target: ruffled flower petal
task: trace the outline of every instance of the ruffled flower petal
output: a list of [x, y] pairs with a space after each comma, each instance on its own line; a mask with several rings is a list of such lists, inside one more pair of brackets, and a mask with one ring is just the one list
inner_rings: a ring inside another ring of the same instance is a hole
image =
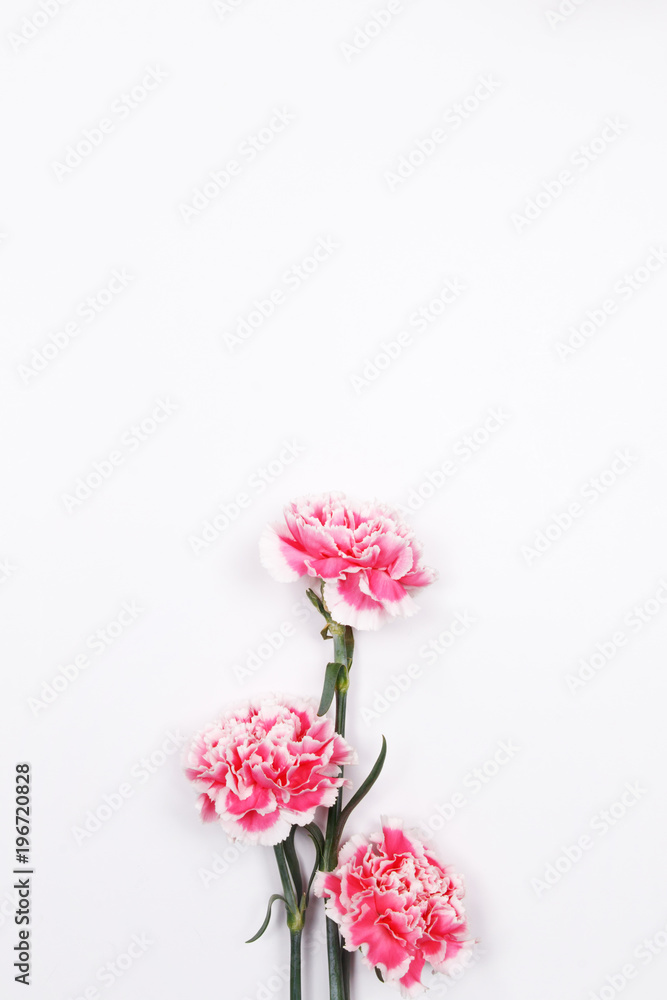
[[351, 951], [359, 949], [366, 963], [379, 969], [385, 981], [398, 989], [404, 998], [415, 997], [426, 990], [420, 978], [427, 962], [438, 972], [448, 972], [454, 960], [472, 949], [473, 942], [466, 938], [467, 928], [462, 904], [463, 880], [437, 861], [416, 836], [404, 830], [399, 819], [383, 820], [383, 830], [369, 838], [354, 836], [339, 852], [337, 868], [332, 872], [318, 874], [313, 885], [316, 895], [326, 898], [327, 915], [339, 925], [346, 949]]
[[327, 585], [325, 601], [336, 622], [365, 630], [375, 630], [394, 618], [411, 616], [417, 609], [410, 592], [434, 582], [436, 573], [422, 564], [420, 548], [411, 530], [390, 507], [376, 502], [353, 502], [340, 493], [329, 493], [321, 495], [301, 497], [284, 507], [284, 523], [267, 527], [260, 541], [260, 561], [277, 580], [290, 581], [305, 576], [321, 578]]
[[340, 775], [341, 766], [357, 761], [355, 752], [335, 730], [333, 720], [318, 716], [316, 703], [297, 699], [283, 700], [271, 697], [244, 705], [208, 726], [194, 738], [186, 753], [185, 774], [201, 793], [197, 805], [203, 820], [218, 819], [230, 838], [272, 846], [287, 838], [292, 824], [305, 825], [313, 820], [317, 807], [333, 805], [345, 781]]

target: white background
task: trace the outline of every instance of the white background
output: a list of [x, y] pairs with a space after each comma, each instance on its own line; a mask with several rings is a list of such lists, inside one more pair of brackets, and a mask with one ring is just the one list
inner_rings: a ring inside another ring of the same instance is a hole
[[[332, 488], [405, 506], [413, 489], [432, 494], [410, 517], [440, 580], [422, 595], [420, 616], [358, 637], [348, 733], [367, 771], [385, 733], [390, 749], [384, 776], [352, 825], [370, 833], [385, 812], [431, 828], [439, 855], [466, 875], [470, 928], [480, 942], [477, 963], [435, 996], [529, 1000], [662, 997], [667, 977], [664, 750], [666, 539], [664, 266], [651, 248], [665, 248], [665, 8], [656, 1], [587, 0], [556, 20], [556, 2], [403, 0], [382, 31], [360, 29], [385, 2], [237, 0], [236, 8], [172, 0], [71, 0], [47, 20], [29, 0], [5, 0], [2, 9], [2, 191], [0, 263], [4, 336], [0, 372], [3, 412], [0, 612], [4, 653], [3, 733], [11, 733], [2, 768], [0, 976], [5, 995], [26, 995], [12, 980], [12, 796], [15, 761], [30, 760], [34, 774], [34, 1000], [211, 996], [240, 1000], [287, 997], [274, 972], [287, 957], [287, 931], [277, 919], [261, 942], [245, 947], [278, 883], [270, 849], [247, 851], [204, 886], [228, 845], [219, 827], [199, 825], [178, 754], [159, 751], [170, 732], [189, 735], [231, 701], [271, 688], [317, 696], [328, 654], [316, 615], [298, 620], [304, 584], [278, 585], [260, 568], [256, 544], [262, 528], [292, 496]], [[277, 288], [285, 298], [245, 342], [231, 350], [224, 336]], [[243, 170], [196, 215], [183, 210], [214, 172], [236, 157]], [[234, 669], [285, 622], [295, 626], [284, 645], [244, 680]], [[446, 138], [403, 182], [385, 176], [440, 125]], [[422, 333], [409, 317], [437, 297], [448, 278], [466, 288]], [[106, 986], [97, 971], [122, 956], [135, 933], [153, 942], [121, 978]], [[432, 665], [419, 650], [449, 627], [458, 612], [476, 620]], [[86, 644], [133, 600], [142, 610], [102, 654]], [[133, 278], [89, 324], [78, 307], [105, 288], [116, 268]], [[325, 956], [316, 939], [308, 950], [307, 1000], [326, 1000]], [[321, 237], [339, 246], [292, 290], [282, 276], [309, 255]], [[276, 108], [294, 117], [251, 162], [239, 149], [271, 121]], [[114, 128], [70, 170], [54, 167], [106, 116]], [[151, 67], [167, 75], [130, 114], [113, 111]], [[611, 298], [617, 309], [564, 359], [557, 349]], [[627, 642], [577, 686], [567, 680], [620, 630]], [[476, 790], [469, 773], [491, 759], [502, 739], [521, 748]], [[90, 836], [77, 834], [120, 785], [133, 794]], [[619, 800], [627, 783], [639, 783], [641, 794], [605, 834], [598, 814]], [[222, 515], [196, 555], [192, 539], [241, 492], [250, 502], [225, 529]], [[122, 461], [81, 500], [66, 499], [119, 448]], [[134, 430], [163, 399], [176, 408], [138, 447]], [[356, 969], [356, 1000], [390, 995], [368, 969]], [[413, 339], [385, 368], [364, 368], [406, 329]], [[43, 348], [73, 320], [79, 332], [36, 371]], [[412, 662], [423, 672], [397, 701], [391, 684]], [[593, 844], [569, 870], [562, 851], [586, 835]], [[454, 474], [430, 491], [425, 478], [450, 460]], [[62, 669], [87, 652], [89, 665], [65, 684]], [[608, 118], [619, 123], [614, 140], [595, 144]], [[505, 414], [494, 432], [480, 430], [491, 408]], [[472, 97], [482, 77], [496, 81], [486, 101]], [[276, 476], [260, 493], [257, 474], [271, 463]], [[301, 454], [281, 466], [284, 442], [295, 442]], [[446, 805], [457, 792], [466, 799], [445, 824]], [[476, 432], [479, 448], [466, 458], [464, 435]], [[561, 878], [539, 887], [560, 856]], [[637, 974], [625, 985], [616, 973], [630, 962]], [[561, 192], [554, 180], [565, 169], [573, 179]], [[657, 955], [640, 950], [658, 934]], [[467, 100], [467, 121], [451, 109]]]

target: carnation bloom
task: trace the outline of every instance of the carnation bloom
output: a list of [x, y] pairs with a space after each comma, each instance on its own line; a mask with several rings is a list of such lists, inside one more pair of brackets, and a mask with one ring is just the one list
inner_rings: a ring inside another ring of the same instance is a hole
[[355, 836], [339, 852], [338, 866], [332, 873], [318, 872], [313, 888], [318, 896], [328, 896], [326, 907], [328, 916], [339, 924], [346, 950], [353, 951], [359, 948], [370, 967], [378, 967], [384, 980], [398, 986], [403, 997], [414, 997], [425, 989], [420, 979], [426, 961], [438, 972], [447, 972], [455, 958], [471, 948], [472, 942], [461, 938], [467, 932], [462, 899], [464, 892], [462, 879], [438, 862], [418, 839], [403, 830], [400, 820], [384, 820], [382, 833], [371, 837]]
[[313, 820], [317, 806], [332, 806], [344, 781], [339, 766], [356, 762], [356, 755], [344, 739], [336, 733], [332, 719], [317, 716], [317, 707], [313, 702], [297, 699], [279, 699], [270, 696], [240, 707], [207, 726], [194, 739], [186, 755], [186, 775], [201, 793], [196, 804], [204, 821], [218, 820], [231, 838], [254, 844], [275, 845], [287, 837], [292, 825], [306, 825]]
[[267, 526], [260, 543], [261, 562], [279, 581], [292, 581], [306, 574], [326, 581], [324, 595], [327, 606], [335, 621], [361, 629], [376, 629], [393, 617], [412, 615], [417, 607], [411, 595], [415, 589], [431, 583], [435, 578], [435, 572], [421, 564], [421, 550], [410, 529], [391, 508], [376, 502], [354, 503], [340, 493], [329, 493], [316, 497], [303, 497], [288, 504], [284, 510], [285, 523]]

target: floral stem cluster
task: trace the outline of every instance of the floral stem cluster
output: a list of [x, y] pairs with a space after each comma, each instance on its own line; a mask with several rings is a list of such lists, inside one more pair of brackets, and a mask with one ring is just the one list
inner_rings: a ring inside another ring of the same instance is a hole
[[[436, 574], [421, 563], [421, 551], [408, 527], [384, 504], [353, 504], [340, 493], [296, 500], [284, 509], [284, 523], [267, 528], [260, 545], [262, 563], [280, 581], [308, 576], [320, 582], [319, 593], [310, 588], [306, 593], [325, 621], [321, 637], [333, 640], [333, 658], [326, 667], [319, 705], [312, 700], [268, 695], [227, 712], [195, 737], [187, 753], [186, 774], [200, 793], [197, 803], [203, 821], [217, 821], [232, 839], [274, 847], [282, 891], [270, 897], [264, 922], [251, 942], [260, 938], [270, 923], [273, 903], [283, 902], [290, 939], [290, 1000], [301, 1000], [301, 943], [311, 892], [325, 900], [330, 1000], [350, 1000], [350, 958], [357, 949], [380, 980], [398, 988], [402, 996], [411, 997], [423, 992], [422, 972], [426, 963], [442, 973], [473, 944], [466, 937], [462, 881], [396, 819], [383, 819], [381, 832], [367, 837], [355, 835], [341, 847], [344, 829], [353, 811], [377, 781], [386, 758], [386, 740], [372, 769], [346, 804], [342, 790], [350, 785], [343, 767], [357, 762], [356, 753], [345, 739], [347, 703], [354, 651], [354, 628], [370, 630], [415, 612], [414, 591], [432, 582]], [[315, 849], [315, 863], [306, 883], [295, 843], [299, 827], [308, 835]], [[324, 832], [315, 821], [320, 806], [328, 810]]]

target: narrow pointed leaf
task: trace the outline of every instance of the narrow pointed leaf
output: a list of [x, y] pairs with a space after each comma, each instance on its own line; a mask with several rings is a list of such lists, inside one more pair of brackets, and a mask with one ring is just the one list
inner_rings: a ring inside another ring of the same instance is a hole
[[325, 608], [323, 602], [317, 594], [312, 589], [308, 589], [306, 592], [307, 596], [311, 602], [319, 612], [321, 614], [329, 621], [330, 617]]
[[377, 759], [371, 771], [366, 779], [359, 788], [342, 811], [338, 823], [336, 831], [336, 847], [337, 847], [343, 832], [347, 820], [354, 809], [362, 800], [374, 785], [382, 770], [386, 756], [387, 746], [385, 737], [383, 735], [382, 740], [382, 747]]
[[306, 905], [315, 876], [322, 866], [324, 857], [325, 842], [322, 832], [316, 824], [312, 823], [302, 828], [309, 836], [315, 846], [316, 854], [315, 861], [308, 883], [306, 894]]
[[299, 900], [303, 892], [303, 886], [300, 865], [294, 844], [294, 840], [297, 827], [293, 825], [289, 835], [283, 844], [285, 855], [294, 887], [296, 900]]
[[258, 932], [252, 937], [245, 942], [248, 943], [252, 943], [260, 938], [266, 930], [269, 925], [271, 917], [273, 903], [277, 900], [281, 900], [286, 904], [284, 897], [280, 894], [275, 894], [270, 897], [264, 922]]
[[324, 683], [320, 704], [318, 710], [318, 716], [323, 716], [329, 709], [333, 700], [336, 688], [336, 683], [340, 670], [345, 665], [335, 662], [329, 662], [326, 667]]
[[337, 692], [342, 693], [346, 692], [349, 688], [349, 671], [346, 664], [341, 664], [341, 668], [337, 676], [336, 689]]
[[352, 627], [346, 625], [345, 632], [345, 643], [347, 662], [348, 669], [351, 667], [354, 650], [354, 633]]
[[324, 837], [319, 827], [314, 823], [310, 823], [302, 828], [309, 836], [315, 845], [318, 854], [323, 856], [325, 844]]
[[380, 982], [384, 983], [384, 980], [380, 971], [378, 967], [375, 967], [375, 971], [376, 975]]
[[316, 875], [320, 869], [320, 862], [317, 860], [311, 872], [311, 874], [308, 883], [307, 889], [305, 894], [306, 898], [306, 906], [308, 901], [313, 882]]

